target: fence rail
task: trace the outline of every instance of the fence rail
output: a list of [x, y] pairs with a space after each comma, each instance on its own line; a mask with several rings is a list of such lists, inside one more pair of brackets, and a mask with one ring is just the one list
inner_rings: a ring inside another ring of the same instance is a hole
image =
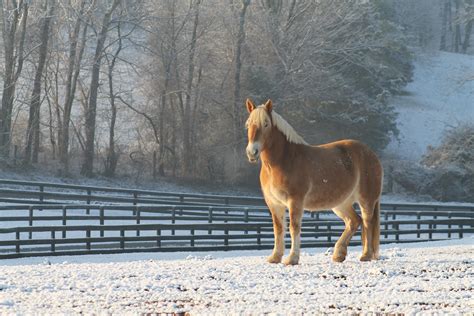
[[[0, 179], [0, 202], [9, 203], [0, 205], [0, 259], [17, 257], [155, 251], [192, 251], [269, 249], [273, 247], [273, 231], [271, 218], [262, 198], [239, 196], [165, 192], [92, 186], [32, 182]], [[413, 203], [383, 203], [381, 207], [381, 243], [408, 242], [456, 238], [463, 238], [465, 234], [474, 234], [474, 205], [419, 204]], [[344, 228], [344, 223], [330, 212], [305, 213], [302, 228], [302, 247], [322, 247], [333, 246], [334, 239], [339, 237]], [[360, 244], [360, 233], [358, 233], [351, 244]]]
[[[33, 256], [65, 255], [154, 251], [198, 251], [252, 249], [270, 249], [273, 244], [272, 222], [267, 209], [263, 207], [221, 206], [206, 207], [201, 205], [113, 205], [69, 204], [59, 205], [41, 204], [31, 205], [18, 204], [14, 205], [0, 205], [0, 223], [4, 224], [0, 231], [0, 259]], [[449, 211], [436, 209], [427, 210], [399, 209], [400, 205], [391, 205], [391, 209], [381, 209], [381, 243], [400, 242], [408, 242], [454, 238], [462, 238], [466, 234], [474, 234], [474, 213], [467, 207]], [[322, 247], [333, 246], [334, 241], [343, 231], [344, 223], [329, 212], [305, 213], [302, 228], [302, 247]], [[352, 244], [360, 244], [360, 234], [356, 234]]]
[[[223, 206], [246, 206], [253, 207], [257, 206], [266, 207], [263, 197], [189, 193], [165, 192], [161, 191], [130, 189], [57, 183], [0, 179], [0, 202], [27, 204], [59, 204], [70, 203], [74, 204], [83, 203], [92, 205], [97, 204], [126, 204], [135, 205], [146, 204], [180, 205]], [[404, 210], [455, 211], [469, 211], [474, 212], [474, 204], [465, 205], [451, 204], [438, 204], [432, 203], [428, 204], [416, 203], [382, 203], [382, 209]]]
[[99, 203], [118, 203], [145, 204], [170, 204], [181, 205], [185, 204], [200, 205], [237, 205], [264, 206], [265, 204], [261, 197], [206, 194], [166, 192], [161, 191], [129, 189], [79, 185], [61, 184], [42, 182], [10, 180], [0, 179], [0, 201], [20, 203], [24, 199], [30, 199], [29, 203], [35, 201], [41, 203], [47, 202], [51, 203], [76, 202], [80, 201], [88, 204]]

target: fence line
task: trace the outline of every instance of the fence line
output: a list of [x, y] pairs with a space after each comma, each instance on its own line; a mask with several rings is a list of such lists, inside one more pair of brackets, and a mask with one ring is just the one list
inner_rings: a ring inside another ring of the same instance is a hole
[[[269, 249], [273, 247], [273, 231], [271, 218], [262, 198], [219, 195], [178, 193], [128, 189], [9, 180], [0, 180], [0, 201], [17, 203], [0, 206], [0, 259], [17, 257], [36, 256], [139, 252], [148, 251], [192, 251]], [[381, 208], [381, 243], [408, 242], [457, 238], [474, 233], [474, 205], [454, 205], [403, 203], [382, 203]], [[331, 247], [344, 229], [344, 222], [325, 212], [305, 213], [302, 226], [302, 247]], [[360, 244], [360, 232], [355, 235], [352, 244]]]
[[[0, 216], [4, 221], [27, 221], [29, 226], [0, 228], [0, 258], [78, 254], [112, 253], [137, 251], [193, 251], [251, 249], [264, 249], [271, 248], [273, 241], [273, 230], [270, 215], [261, 216], [261, 208], [255, 209], [253, 215], [250, 208], [226, 207], [199, 207], [183, 206], [179, 207], [171, 206], [94, 206], [99, 215], [68, 215], [67, 210], [85, 212], [84, 207], [90, 205], [31, 205], [11, 205], [17, 211], [29, 211], [27, 216]], [[456, 237], [461, 238], [466, 234], [474, 233], [474, 217], [471, 212], [451, 211], [426, 211], [382, 210], [381, 233], [382, 242], [408, 242], [443, 239]], [[316, 220], [307, 215], [302, 224], [302, 247], [332, 246], [335, 238], [339, 237], [344, 228], [344, 222], [320, 215]], [[79, 225], [70, 225], [70, 221], [97, 222], [99, 224]], [[34, 226], [43, 221], [48, 222], [61, 222], [61, 225], [41, 226]], [[136, 215], [117, 215], [112, 213], [119, 211], [131, 214], [134, 210]], [[115, 224], [108, 223], [115, 220], [129, 221], [129, 223]], [[0, 207], [0, 214], [10, 208], [4, 205]], [[354, 240], [354, 244], [360, 243], [360, 232]], [[58, 213], [44, 216], [45, 212]], [[194, 223], [182, 223], [190, 220]]]
[[[161, 191], [129, 189], [80, 185], [61, 184], [42, 182], [0, 179], [0, 201], [15, 203], [34, 204], [41, 203], [58, 204], [84, 202], [92, 205], [96, 203], [128, 203], [133, 205], [146, 204], [155, 204], [190, 205], [215, 206], [231, 205], [238, 206], [256, 206], [267, 207], [262, 197], [190, 193], [165, 192]], [[382, 203], [382, 209], [388, 209], [399, 210], [403, 209], [429, 210], [438, 211], [447, 210], [451, 211], [456, 210], [470, 211], [474, 212], [474, 204], [463, 205], [451, 204], [440, 204], [432, 203], [428, 204], [414, 203]], [[47, 188], [54, 189], [60, 189], [69, 191], [48, 191]], [[23, 187], [32, 187], [37, 190], [27, 190]], [[100, 192], [105, 193], [114, 193], [113, 195], [99, 194]], [[18, 186], [19, 188], [13, 190], [10, 186]], [[71, 190], [80, 192], [70, 192]]]

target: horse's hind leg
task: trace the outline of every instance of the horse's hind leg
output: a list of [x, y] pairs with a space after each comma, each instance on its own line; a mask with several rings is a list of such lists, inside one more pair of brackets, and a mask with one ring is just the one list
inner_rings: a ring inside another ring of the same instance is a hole
[[352, 202], [332, 208], [334, 213], [342, 219], [345, 223], [345, 229], [344, 231], [335, 245], [334, 253], [332, 259], [336, 262], [341, 262], [345, 260], [347, 253], [347, 248], [352, 237], [355, 233], [361, 223], [361, 218], [355, 211], [353, 207]]
[[362, 240], [363, 250], [362, 254], [360, 258], [361, 261], [369, 261], [374, 259], [373, 238], [377, 237], [373, 235], [373, 228], [374, 222], [373, 224], [374, 210], [374, 203], [360, 202], [359, 203], [361, 209], [362, 221]]

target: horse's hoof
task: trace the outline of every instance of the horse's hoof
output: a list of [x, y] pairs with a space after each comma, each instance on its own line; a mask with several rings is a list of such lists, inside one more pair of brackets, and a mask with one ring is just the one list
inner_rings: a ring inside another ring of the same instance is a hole
[[373, 259], [373, 255], [369, 254], [364, 254], [360, 257], [360, 261], [364, 261], [363, 262], [367, 261], [371, 261]]
[[339, 247], [336, 246], [333, 254], [332, 259], [335, 262], [342, 262], [345, 260], [347, 253], [347, 248]]
[[296, 257], [289, 256], [283, 260], [283, 263], [286, 265], [297, 265], [299, 261], [299, 259], [300, 258]]
[[333, 262], [340, 262], [338, 263], [345, 261], [345, 258], [347, 257], [343, 256], [333, 256], [332, 258]]
[[280, 263], [282, 259], [282, 256], [272, 255], [268, 257], [267, 258], [267, 262], [270, 263]]

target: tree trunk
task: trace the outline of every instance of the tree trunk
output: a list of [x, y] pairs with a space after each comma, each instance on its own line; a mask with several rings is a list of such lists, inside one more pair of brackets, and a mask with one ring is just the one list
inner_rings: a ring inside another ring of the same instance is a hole
[[[69, 167], [68, 151], [69, 145], [69, 129], [73, 102], [75, 97], [75, 93], [77, 85], [77, 80], [80, 73], [80, 67], [85, 46], [87, 34], [87, 23], [83, 23], [84, 15], [83, 17], [85, 1], [81, 1], [79, 13], [72, 32], [69, 36], [69, 40], [70, 44], [69, 49], [67, 76], [65, 88], [65, 95], [64, 108], [60, 126], [59, 145], [59, 156], [61, 161], [65, 167], [65, 173], [68, 173]], [[80, 43], [79, 38], [80, 29], [82, 24], [84, 24], [81, 36]]]
[[[9, 1], [0, 1], [1, 25], [3, 41], [5, 68], [3, 78], [4, 83], [3, 87], [1, 112], [0, 119], [0, 153], [3, 158], [8, 159], [10, 154], [10, 145], [13, 102], [15, 96], [15, 92], [17, 80], [22, 71], [24, 56], [23, 54], [26, 31], [26, 27], [28, 15], [28, 5], [23, 1], [19, 1], [16, 6], [9, 7]], [[11, 12], [11, 21], [4, 13], [6, 12]]]
[[250, 0], [242, 0], [242, 4], [239, 15], [239, 28], [237, 36], [237, 40], [235, 50], [235, 62], [234, 85], [234, 100], [233, 105], [234, 135], [234, 150], [237, 151], [241, 142], [243, 133], [242, 130], [242, 105], [240, 93], [241, 93], [240, 80], [242, 64], [241, 57], [241, 53], [243, 44], [245, 40], [245, 32], [244, 28], [246, 11], [249, 4], [250, 4]]
[[115, 101], [116, 97], [114, 92], [113, 79], [113, 74], [114, 68], [116, 64], [117, 59], [122, 49], [122, 39], [120, 29], [120, 22], [117, 27], [118, 37], [118, 47], [113, 56], [111, 61], [109, 65], [108, 74], [109, 92], [109, 96], [111, 108], [111, 118], [109, 132], [109, 144], [106, 156], [106, 158], [104, 174], [109, 177], [113, 177], [115, 174], [116, 168], [118, 161], [118, 155], [115, 149], [115, 128], [117, 113], [117, 107]]
[[448, 7], [448, 1], [450, 0], [444, 0], [444, 4], [442, 7], [442, 14], [441, 31], [440, 46], [440, 50], [445, 51], [446, 51], [446, 45], [447, 27]]
[[461, 30], [459, 20], [459, 0], [455, 0], [455, 11], [456, 17], [455, 28], [454, 47], [454, 52], [459, 52], [459, 50], [461, 43]]
[[97, 41], [92, 71], [92, 75], [90, 87], [88, 107], [87, 108], [85, 121], [86, 141], [85, 145], [84, 160], [81, 171], [81, 174], [90, 177], [93, 175], [94, 149], [97, 101], [99, 82], [101, 63], [105, 41], [107, 36], [108, 29], [112, 14], [115, 9], [121, 0], [114, 0], [114, 1], [109, 9], [104, 15], [102, 22], [102, 26]]
[[183, 115], [183, 147], [184, 172], [186, 176], [191, 176], [193, 172], [192, 167], [192, 163], [194, 155], [192, 148], [192, 120], [191, 99], [192, 87], [194, 76], [194, 60], [197, 37], [197, 30], [199, 22], [199, 12], [200, 0], [197, 0], [194, 4], [194, 22], [191, 41], [190, 46], [188, 66], [187, 91], [185, 102], [185, 107]]
[[31, 98], [27, 134], [26, 138], [27, 140], [25, 151], [25, 163], [28, 164], [32, 162], [38, 163], [40, 131], [40, 118], [41, 96], [41, 92], [42, 76], [46, 60], [48, 49], [48, 41], [50, 34], [50, 24], [52, 17], [55, 4], [51, 0], [51, 4], [48, 0], [45, 3], [45, 15], [41, 29], [39, 53], [38, 62], [36, 70]]
[[469, 0], [465, 2], [468, 7], [467, 12], [468, 20], [465, 27], [465, 31], [464, 38], [462, 46], [462, 52], [465, 54], [470, 45], [470, 39], [472, 30], [473, 20], [472, 18], [471, 18], [473, 14], [471, 12], [473, 3], [472, 0]]

